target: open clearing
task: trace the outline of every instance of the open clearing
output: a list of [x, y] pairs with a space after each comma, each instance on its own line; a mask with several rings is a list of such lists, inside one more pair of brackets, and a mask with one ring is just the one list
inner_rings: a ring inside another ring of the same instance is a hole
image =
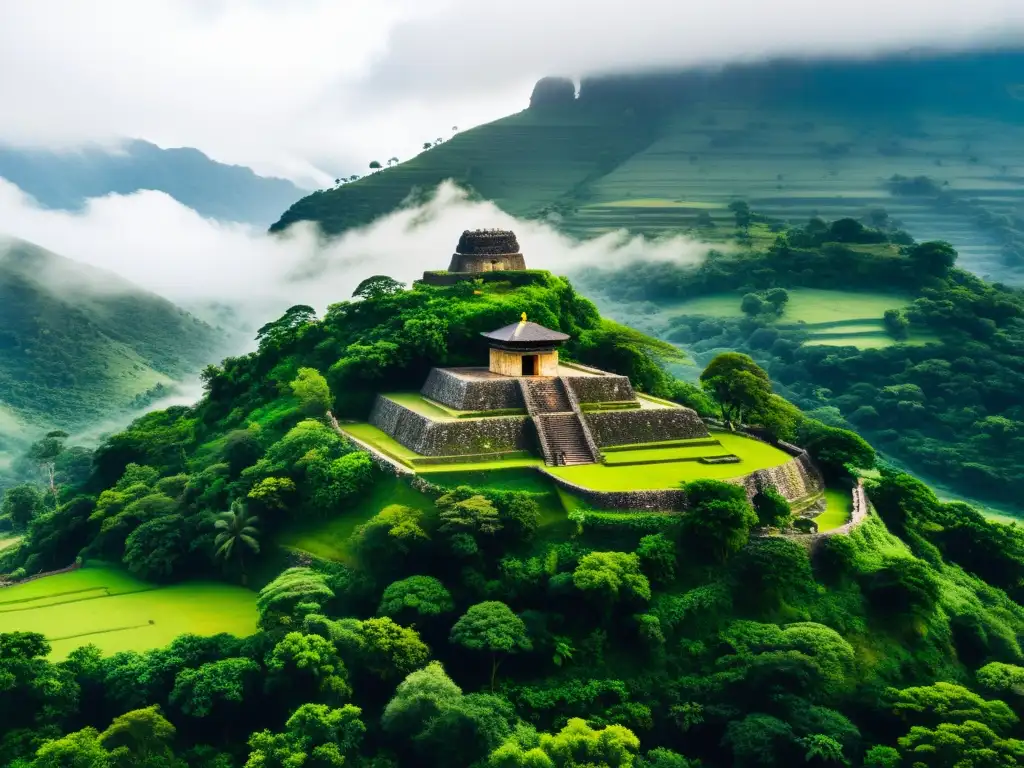
[[432, 510], [433, 506], [430, 498], [412, 488], [406, 483], [394, 476], [386, 476], [375, 482], [369, 495], [362, 498], [355, 504], [330, 519], [313, 520], [290, 527], [279, 535], [277, 542], [283, 546], [308, 552], [317, 557], [353, 565], [354, 559], [350, 539], [356, 528], [365, 523], [381, 510], [392, 504], [398, 504], [418, 509]]
[[[898, 344], [921, 345], [940, 342], [934, 334], [913, 329], [906, 340], [898, 342], [887, 333], [882, 320], [886, 310], [904, 308], [912, 302], [913, 297], [903, 294], [799, 288], [788, 289], [790, 299], [782, 316], [775, 322], [781, 328], [799, 328], [808, 331], [810, 338], [804, 343], [813, 345], [854, 347], [860, 349], [880, 349]], [[666, 316], [697, 315], [725, 318], [738, 318], [744, 316], [740, 307], [742, 295], [738, 293], [719, 293], [661, 305]]]
[[852, 512], [852, 496], [850, 490], [826, 489], [825, 496], [827, 506], [825, 511], [814, 519], [818, 526], [819, 532], [827, 532], [846, 524], [850, 519]]
[[[703, 478], [721, 480], [737, 478], [758, 470], [781, 465], [791, 460], [790, 456], [777, 448], [755, 440], [731, 433], [713, 432], [712, 436], [721, 444], [702, 447], [707, 457], [731, 454], [741, 458], [740, 463], [706, 464], [694, 460], [693, 448], [643, 449], [610, 453], [620, 464], [598, 464], [564, 467], [548, 467], [547, 472], [588, 489], [607, 491], [675, 489], [682, 483]], [[625, 466], [620, 463], [628, 460], [631, 454], [637, 457], [636, 461], [650, 461], [652, 453], [660, 454], [659, 459], [674, 459], [676, 451], [688, 454], [663, 463], [639, 463]]]
[[[784, 325], [803, 323], [812, 325], [826, 323], [839, 323], [859, 325], [881, 320], [886, 310], [905, 307], [913, 300], [912, 296], [901, 294], [830, 290], [806, 288], [787, 289], [790, 299], [777, 323]], [[743, 317], [740, 307], [742, 297], [741, 293], [720, 293], [663, 305], [663, 311], [670, 315], [706, 315], [718, 317]]]
[[95, 644], [106, 654], [130, 650], [140, 651], [163, 646], [183, 633], [210, 635], [224, 632], [244, 637], [255, 632], [257, 617], [254, 591], [222, 583], [197, 581], [165, 586], [144, 582], [119, 569], [103, 566], [88, 566], [71, 572], [47, 577], [0, 590], [0, 632], [31, 631], [45, 635], [53, 647], [50, 659], [59, 661], [80, 645]]

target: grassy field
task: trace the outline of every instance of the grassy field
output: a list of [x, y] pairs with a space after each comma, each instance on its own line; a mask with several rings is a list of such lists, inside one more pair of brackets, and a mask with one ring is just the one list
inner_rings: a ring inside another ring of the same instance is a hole
[[[710, 465], [690, 460], [673, 461], [668, 463], [621, 466], [597, 464], [565, 467], [550, 467], [547, 471], [572, 483], [595, 490], [611, 491], [679, 488], [680, 483], [702, 478], [725, 480], [740, 477], [760, 469], [781, 465], [789, 461], [791, 457], [777, 448], [755, 440], [731, 433], [716, 432], [712, 435], [719, 440], [721, 447], [709, 446], [704, 448], [708, 457], [732, 453], [742, 460], [738, 463]], [[626, 461], [631, 454], [639, 454], [642, 461], [651, 453], [651, 449], [610, 453], [620, 461]], [[685, 449], [652, 449], [667, 456], [674, 451], [689, 450]]]
[[370, 494], [336, 516], [325, 520], [313, 520], [288, 528], [279, 535], [277, 543], [286, 547], [302, 550], [322, 558], [352, 564], [353, 558], [350, 543], [350, 537], [358, 526], [366, 522], [386, 506], [399, 504], [419, 509], [430, 510], [434, 508], [430, 498], [412, 488], [397, 477], [387, 476], [377, 480], [372, 487]]
[[384, 432], [371, 424], [363, 423], [347, 424], [341, 424], [341, 430], [347, 434], [368, 444], [388, 456], [407, 466], [411, 466], [411, 459], [415, 458], [417, 454], [389, 436]]
[[159, 586], [142, 581], [121, 570], [108, 567], [86, 567], [78, 570], [41, 579], [0, 590], [0, 632], [31, 631], [44, 634], [53, 646], [51, 658], [58, 660], [66, 657], [72, 649], [91, 642], [108, 654], [128, 650], [143, 650], [163, 646], [182, 633], [210, 635], [222, 632], [245, 636], [256, 630], [255, 592], [236, 586], [214, 582], [191, 582], [166, 586]]
[[[526, 415], [526, 409], [502, 409], [490, 412], [476, 411], [460, 411], [430, 400], [417, 392], [403, 392], [401, 393], [389, 393], [382, 396], [419, 414], [427, 417], [435, 421], [451, 421], [460, 419], [483, 418], [489, 418], [496, 415], [504, 416], [517, 415]], [[493, 291], [493, 287], [488, 291]]]
[[837, 489], [826, 489], [825, 496], [827, 506], [825, 511], [815, 518], [819, 532], [826, 532], [844, 525], [849, 522], [852, 511], [852, 496], [848, 489], [841, 490]]
[[7, 549], [7, 548], [16, 544], [21, 541], [22, 536], [0, 536], [0, 551]]
[[[789, 301], [777, 322], [781, 325], [802, 323], [811, 325], [840, 323], [856, 327], [870, 327], [881, 320], [886, 310], [905, 307], [913, 300], [912, 296], [899, 294], [828, 290], [805, 288], [788, 289]], [[664, 305], [664, 311], [671, 315], [706, 315], [720, 317], [741, 317], [743, 313], [740, 308], [742, 296], [738, 293], [715, 294]]]
[[[850, 346], [862, 349], [884, 348], [899, 343], [914, 345], [936, 343], [940, 340], [931, 333], [913, 330], [907, 340], [898, 343], [886, 332], [883, 322], [885, 310], [906, 307], [914, 298], [903, 294], [844, 291], [804, 288], [788, 289], [790, 298], [784, 312], [776, 322], [781, 327], [799, 327], [810, 332], [809, 344], [831, 346]], [[662, 305], [666, 316], [699, 315], [727, 318], [737, 318], [743, 315], [740, 305], [742, 296], [738, 293], [720, 293]]]
[[435, 421], [453, 421], [457, 416], [450, 411], [432, 402], [415, 392], [406, 392], [402, 393], [389, 393], [382, 396]]

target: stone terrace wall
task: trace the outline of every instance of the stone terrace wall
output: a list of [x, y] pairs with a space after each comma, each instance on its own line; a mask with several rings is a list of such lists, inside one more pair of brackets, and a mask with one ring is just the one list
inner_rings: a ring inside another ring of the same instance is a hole
[[625, 511], [650, 511], [673, 512], [684, 511], [687, 507], [686, 493], [680, 489], [632, 491], [597, 491], [580, 486], [549, 473], [545, 473], [558, 485], [580, 498], [596, 509], [603, 509]]
[[628, 377], [615, 375], [597, 376], [575, 376], [568, 374], [561, 377], [566, 384], [570, 387], [580, 403], [610, 402], [631, 401], [636, 400], [636, 396]]
[[584, 416], [597, 444], [602, 447], [606, 446], [708, 437], [710, 433], [698, 414], [690, 408], [639, 409], [616, 411], [598, 411], [586, 412]]
[[[685, 492], [681, 489], [633, 491], [597, 491], [579, 486], [547, 472], [555, 482], [597, 509], [608, 509], [676, 512], [685, 511], [688, 506]], [[750, 500], [766, 484], [772, 485], [790, 502], [799, 501], [812, 494], [820, 492], [823, 487], [820, 476], [805, 456], [795, 458], [785, 464], [765, 470], [759, 470], [746, 476], [726, 481], [743, 486]]]
[[527, 417], [499, 417], [435, 422], [379, 395], [368, 421], [406, 447], [424, 456], [451, 456], [535, 449], [536, 439], [532, 421]]
[[799, 501], [820, 493], [824, 490], [823, 478], [806, 453], [801, 453], [790, 461], [778, 466], [756, 471], [745, 477], [741, 481], [748, 493], [748, 497], [753, 498], [757, 491], [769, 485], [773, 486], [791, 503]]
[[421, 391], [422, 395], [457, 410], [472, 411], [480, 411], [525, 408], [525, 404], [515, 378], [470, 380], [461, 378], [444, 369], [433, 368], [428, 376]]

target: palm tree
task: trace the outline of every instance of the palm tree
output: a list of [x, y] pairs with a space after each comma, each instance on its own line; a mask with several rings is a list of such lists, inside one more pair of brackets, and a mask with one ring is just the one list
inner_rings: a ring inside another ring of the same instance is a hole
[[244, 550], [247, 548], [255, 554], [259, 553], [260, 547], [256, 537], [260, 535], [259, 530], [253, 526], [259, 522], [257, 516], [249, 516], [244, 506], [237, 500], [232, 503], [230, 511], [220, 513], [215, 522], [215, 527], [218, 531], [214, 544], [216, 548], [214, 555], [226, 561], [231, 557], [233, 551], [237, 552], [243, 585], [247, 580], [244, 567]]

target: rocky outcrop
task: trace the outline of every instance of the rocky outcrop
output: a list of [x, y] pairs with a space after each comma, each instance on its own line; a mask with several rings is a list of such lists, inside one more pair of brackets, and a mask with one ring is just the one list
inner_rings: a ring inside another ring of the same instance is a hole
[[526, 416], [499, 417], [435, 422], [383, 396], [379, 395], [369, 418], [369, 422], [409, 449], [423, 456], [460, 456], [534, 449], [535, 439], [531, 420]]
[[530, 109], [541, 110], [562, 107], [573, 104], [576, 98], [576, 83], [571, 79], [563, 77], [548, 76], [540, 79], [535, 85], [530, 100]]
[[422, 395], [457, 410], [468, 411], [485, 411], [526, 408], [516, 379], [503, 377], [487, 378], [461, 377], [451, 369], [433, 368], [428, 376], [421, 391]]
[[675, 408], [604, 411], [591, 411], [585, 413], [586, 422], [598, 446], [624, 445], [706, 437], [710, 434], [703, 421], [695, 411], [683, 407]]

